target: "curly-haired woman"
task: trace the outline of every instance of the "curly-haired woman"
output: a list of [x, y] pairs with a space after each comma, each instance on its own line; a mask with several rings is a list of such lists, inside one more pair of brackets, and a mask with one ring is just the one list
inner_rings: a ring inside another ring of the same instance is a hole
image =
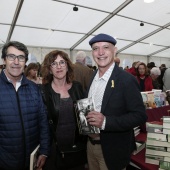
[[75, 109], [74, 107], [77, 100], [84, 98], [82, 87], [80, 83], [73, 81], [73, 69], [72, 64], [66, 52], [55, 50], [45, 56], [45, 58], [42, 64], [42, 73], [44, 85], [43, 89], [44, 89], [46, 99], [45, 99], [49, 115], [51, 126], [53, 141], [52, 151], [51, 158], [48, 159], [50, 163], [46, 165], [47, 169], [53, 169], [48, 167], [53, 164], [54, 168], [58, 170], [62, 169], [69, 170], [84, 170], [86, 161], [86, 137], [79, 134], [76, 120]]

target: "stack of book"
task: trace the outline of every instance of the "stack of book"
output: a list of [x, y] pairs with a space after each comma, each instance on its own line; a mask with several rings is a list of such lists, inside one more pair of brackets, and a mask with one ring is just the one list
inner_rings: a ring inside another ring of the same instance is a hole
[[[145, 162], [157, 165], [158, 165], [163, 162], [170, 162], [170, 117], [163, 117], [163, 122], [153, 121], [155, 122], [148, 122], [146, 123], [147, 137], [146, 145]], [[168, 128], [169, 126], [169, 130]]]
[[146, 131], [150, 133], [163, 133], [163, 122], [157, 121], [153, 121], [151, 122], [146, 122]]
[[135, 138], [139, 133], [140, 135], [140, 127], [138, 126], [134, 128], [134, 130]]
[[136, 149], [133, 153], [133, 155], [135, 155], [145, 148], [145, 142], [141, 141], [136, 141]]
[[[141, 151], [141, 150], [145, 148], [145, 142], [137, 140], [135, 141], [136, 143], [136, 149], [133, 153], [133, 155], [135, 155]], [[138, 126], [134, 128], [134, 130], [135, 138], [139, 133], [140, 135], [140, 127]]]

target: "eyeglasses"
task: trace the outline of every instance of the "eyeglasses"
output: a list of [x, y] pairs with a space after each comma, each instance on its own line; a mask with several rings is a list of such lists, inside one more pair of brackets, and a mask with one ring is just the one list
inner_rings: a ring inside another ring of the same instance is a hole
[[26, 59], [26, 57], [22, 55], [19, 55], [17, 56], [13, 54], [10, 54], [6, 55], [7, 59], [11, 61], [13, 61], [17, 58], [20, 62], [24, 62]]
[[58, 66], [63, 67], [67, 66], [66, 65], [66, 61], [62, 60], [58, 62], [53, 61], [55, 62], [51, 63], [51, 67], [53, 68], [57, 68]]

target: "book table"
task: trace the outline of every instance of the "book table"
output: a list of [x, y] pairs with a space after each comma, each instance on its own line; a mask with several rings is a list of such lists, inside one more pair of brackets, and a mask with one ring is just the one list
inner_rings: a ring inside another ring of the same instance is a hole
[[[131, 162], [138, 166], [142, 170], [158, 170], [160, 166], [156, 165], [145, 163], [145, 149], [144, 149], [137, 154], [135, 155], [132, 155], [131, 160]], [[148, 117], [148, 122], [153, 121], [160, 121], [160, 119], [164, 116], [169, 116], [170, 114], [170, 112], [167, 111], [170, 111], [170, 106], [168, 105], [169, 106], [158, 107], [160, 108], [148, 109], [147, 108], [146, 113]], [[137, 135], [136, 139], [140, 141], [146, 141], [147, 134], [146, 131], [146, 126], [144, 125], [142, 126], [141, 127], [141, 133], [138, 135]]]

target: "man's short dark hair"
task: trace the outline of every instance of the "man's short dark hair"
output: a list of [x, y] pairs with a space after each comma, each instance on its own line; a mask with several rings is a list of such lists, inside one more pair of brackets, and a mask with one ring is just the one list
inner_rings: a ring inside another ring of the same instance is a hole
[[1, 58], [4, 59], [6, 58], [8, 48], [11, 46], [14, 47], [19, 50], [23, 52], [24, 52], [26, 58], [26, 62], [28, 59], [28, 55], [29, 53], [27, 48], [24, 44], [17, 41], [11, 41], [5, 44], [4, 45], [2, 51], [2, 53]]

